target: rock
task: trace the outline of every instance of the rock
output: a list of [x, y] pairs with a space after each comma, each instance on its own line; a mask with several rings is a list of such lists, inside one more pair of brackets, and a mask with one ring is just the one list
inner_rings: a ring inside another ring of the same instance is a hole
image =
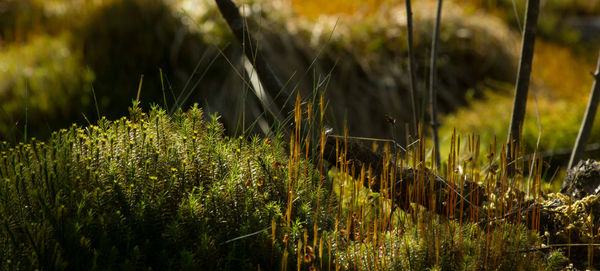
[[576, 166], [568, 170], [565, 178], [563, 187], [560, 192], [576, 199], [581, 199], [587, 196], [596, 195], [600, 192], [600, 164], [599, 162], [589, 159], [584, 161], [580, 161]]

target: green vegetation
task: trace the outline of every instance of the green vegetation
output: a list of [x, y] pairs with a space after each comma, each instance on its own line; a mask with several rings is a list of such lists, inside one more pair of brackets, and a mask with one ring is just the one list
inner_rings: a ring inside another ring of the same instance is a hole
[[[486, 233], [483, 229], [471, 224], [459, 226], [456, 221], [439, 221], [437, 225], [425, 229], [423, 233], [418, 230], [418, 225], [410, 225], [409, 221], [405, 225], [410, 231], [399, 234], [393, 231], [387, 233], [380, 238], [379, 245], [375, 242], [362, 243], [353, 241], [339, 256], [343, 270], [486, 270], [537, 270], [546, 266], [544, 258], [534, 253], [514, 253], [520, 249], [530, 247], [536, 243], [538, 237], [523, 226], [521, 228], [508, 225], [502, 225], [491, 234], [499, 236], [501, 227], [510, 230], [503, 234], [504, 248], [498, 246], [486, 247]], [[549, 270], [559, 270], [565, 266], [564, 262], [561, 266], [551, 268], [548, 264]], [[457, 238], [462, 232], [462, 239]], [[449, 228], [442, 230], [442, 226]], [[415, 239], [421, 234], [425, 235]], [[433, 248], [437, 251], [432, 253]], [[437, 264], [432, 266], [432, 262]]]
[[[55, 132], [47, 142], [32, 140], [31, 144], [9, 145], [3, 142], [0, 160], [0, 225], [0, 264], [9, 270], [48, 269], [143, 269], [150, 267], [155, 270], [178, 269], [217, 269], [275, 268], [282, 256], [284, 231], [270, 226], [281, 224], [287, 198], [286, 188], [289, 172], [276, 163], [287, 161], [279, 140], [268, 143], [258, 139], [229, 139], [222, 136], [223, 131], [215, 116], [208, 124], [199, 108], [170, 117], [156, 108], [147, 115], [135, 106], [131, 111], [131, 118], [112, 121], [102, 119], [97, 126], [75, 127]], [[294, 181], [297, 186], [292, 213], [293, 220], [289, 230], [289, 242], [295, 243], [302, 235], [302, 230], [313, 224], [316, 198], [327, 196], [324, 190], [317, 190], [317, 180], [311, 167]], [[327, 204], [321, 204], [318, 226], [324, 229], [332, 228], [332, 217], [326, 211]]]
[[[505, 270], [538, 270], [547, 266], [551, 270], [558, 270], [566, 264], [563, 253], [528, 250], [540, 246], [542, 239], [524, 224], [505, 221], [480, 224], [472, 208], [461, 200], [450, 201], [456, 208], [454, 216], [464, 218], [456, 220], [440, 217], [415, 204], [407, 211], [393, 208], [387, 197], [392, 179], [382, 174], [380, 193], [375, 193], [362, 186], [366, 169], [354, 180], [341, 152], [339, 169], [326, 176], [314, 166], [316, 160], [306, 160], [309, 143], [292, 139], [288, 145], [279, 138], [226, 138], [216, 115], [208, 123], [198, 107], [170, 116], [156, 107], [147, 114], [134, 104], [129, 117], [112, 121], [101, 119], [98, 125], [84, 128], [75, 126], [53, 133], [47, 142], [32, 139], [30, 143], [13, 146], [2, 142], [0, 161], [0, 241], [0, 264], [8, 270], [47, 269], [229, 269], [329, 268], [386, 270], [397, 268], [420, 270], [431, 268], [438, 270], [490, 269]], [[500, 216], [521, 201], [502, 185], [501, 175], [478, 169], [459, 174], [448, 171], [446, 178], [454, 184], [461, 178], [479, 178], [491, 173], [493, 177], [484, 183], [505, 194], [491, 199], [482, 210], [488, 217]], [[416, 187], [405, 193], [405, 197], [416, 197], [424, 188]], [[296, 113], [297, 129], [294, 138], [299, 138], [301, 115]]]
[[[276, 71], [295, 92], [312, 95], [313, 101], [297, 100], [289, 135], [281, 127], [262, 138], [253, 134], [252, 127], [266, 126], [258, 103], [243, 82], [241, 53], [211, 0], [141, 0], [74, 1], [64, 0], [9, 0], [1, 3], [0, 36], [0, 153], [0, 270], [334, 270], [564, 270], [570, 263], [579, 268], [599, 268], [593, 257], [599, 253], [600, 197], [591, 196], [578, 201], [560, 194], [544, 194], [552, 177], [542, 160], [518, 160], [516, 177], [507, 178], [504, 141], [509, 121], [518, 36], [511, 0], [451, 2], [444, 4], [439, 65], [441, 110], [442, 168], [432, 172], [426, 127], [404, 152], [392, 152], [391, 141], [364, 139], [383, 155], [383, 164], [356, 167], [346, 148], [346, 136], [390, 137], [404, 144], [403, 124], [410, 121], [405, 32], [403, 8], [396, 0], [350, 1], [292, 1], [290, 6], [277, 1], [245, 1], [243, 7], [250, 27]], [[593, 68], [584, 51], [595, 43], [580, 31], [560, 24], [566, 16], [595, 14], [600, 6], [592, 0], [548, 1], [540, 20], [541, 39], [536, 44], [532, 84], [520, 155], [547, 150], [569, 150], [577, 132], [591, 81], [588, 73]], [[414, 5], [418, 79], [426, 78], [434, 1], [419, 1]], [[334, 160], [324, 160], [325, 122], [346, 133], [337, 137]], [[129, 117], [121, 117], [141, 84], [141, 96], [129, 109]], [[600, 126], [595, 125], [590, 141], [600, 140]], [[197, 104], [184, 111], [193, 102], [205, 103], [201, 110]], [[437, 187], [436, 178], [444, 180], [443, 188]], [[316, 97], [322, 93], [321, 104], [315, 106]], [[402, 175], [410, 167], [414, 175]], [[421, 80], [418, 89], [427, 89]]]

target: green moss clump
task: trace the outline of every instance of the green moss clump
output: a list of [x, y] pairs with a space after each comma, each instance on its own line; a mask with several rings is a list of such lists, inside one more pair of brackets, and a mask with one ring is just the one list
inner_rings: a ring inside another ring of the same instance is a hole
[[[427, 214], [423, 212], [419, 216], [423, 215], [423, 221], [417, 221], [405, 220], [401, 231], [395, 229], [384, 232], [377, 240], [364, 241], [351, 241], [341, 238], [336, 239], [339, 249], [337, 257], [342, 268], [348, 270], [538, 270], [546, 266], [544, 255], [541, 251], [523, 252], [538, 245], [540, 238], [523, 224], [517, 225], [506, 223], [490, 223], [489, 228], [477, 224], [447, 220], [432, 217], [428, 222]], [[398, 219], [407, 219], [409, 215], [399, 211]]]
[[[317, 190], [317, 179], [311, 166], [294, 181], [297, 187], [291, 214], [295, 227], [287, 230], [282, 225], [288, 199], [286, 157], [280, 140], [274, 139], [268, 143], [256, 138], [248, 139], [223, 137], [223, 129], [215, 115], [209, 123], [197, 106], [186, 112], [180, 112], [171, 117], [161, 110], [155, 109], [146, 114], [135, 105], [130, 111], [131, 116], [113, 121], [101, 119], [97, 125], [84, 128], [76, 126], [58, 131], [45, 143], [32, 139], [30, 144], [11, 145], [5, 142], [0, 146], [0, 266], [7, 269], [74, 269], [78, 270], [141, 269], [167, 270], [172, 269], [221, 269], [277, 268], [286, 248], [283, 242], [286, 231], [290, 242], [296, 242], [305, 228], [313, 223], [316, 198], [326, 203], [324, 190]], [[326, 230], [334, 223], [326, 210], [327, 204], [321, 204], [318, 226]]]

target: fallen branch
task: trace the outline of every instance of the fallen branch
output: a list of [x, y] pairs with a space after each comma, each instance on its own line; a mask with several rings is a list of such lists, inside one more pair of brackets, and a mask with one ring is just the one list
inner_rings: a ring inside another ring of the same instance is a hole
[[[291, 95], [287, 91], [266, 60], [262, 51], [259, 47], [257, 42], [248, 30], [246, 21], [240, 14], [238, 7], [230, 0], [215, 0], [220, 12], [226, 21], [229, 27], [232, 31], [235, 37], [241, 45], [246, 56], [256, 70], [257, 75], [261, 83], [265, 90], [272, 99], [277, 107], [283, 110], [284, 116], [291, 111], [291, 106], [287, 104], [287, 100]], [[265, 105], [268, 107], [271, 105]]]

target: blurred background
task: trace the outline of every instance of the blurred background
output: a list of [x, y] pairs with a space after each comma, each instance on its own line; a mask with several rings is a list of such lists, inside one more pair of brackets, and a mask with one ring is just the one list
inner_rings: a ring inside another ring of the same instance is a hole
[[[104, 116], [112, 120], [124, 116], [137, 95], [141, 80], [140, 102], [145, 109], [157, 104], [170, 111], [199, 103], [207, 113], [219, 113], [229, 135], [238, 134], [247, 129], [265, 130], [260, 103], [243, 82], [244, 57], [242, 51], [219, 14], [214, 1], [202, 0], [0, 0], [0, 140], [15, 143], [30, 137], [46, 138], [51, 132], [75, 123], [86, 125]], [[392, 139], [405, 143], [405, 128], [412, 120], [410, 106], [405, 2], [397, 0], [297, 0], [244, 1], [235, 1], [248, 19], [249, 26], [276, 72], [289, 89], [299, 91], [307, 99], [323, 91], [328, 102], [328, 122], [340, 132], [347, 122], [351, 135]], [[446, 0], [443, 7], [438, 62], [442, 156], [446, 156], [452, 130], [465, 135], [474, 132], [482, 137], [483, 148], [497, 137], [499, 143], [505, 140], [509, 121], [526, 1], [498, 0]], [[546, 159], [555, 164], [565, 163], [578, 131], [593, 80], [592, 76], [600, 49], [600, 1], [580, 0], [544, 0], [541, 5], [531, 87], [523, 139], [531, 151], [541, 134], [540, 148], [545, 151]], [[418, 91], [426, 92], [431, 39], [437, 0], [414, 0], [413, 5]], [[600, 157], [600, 126], [595, 124], [590, 141], [592, 150], [586, 155]], [[428, 112], [420, 112], [427, 122]]]

